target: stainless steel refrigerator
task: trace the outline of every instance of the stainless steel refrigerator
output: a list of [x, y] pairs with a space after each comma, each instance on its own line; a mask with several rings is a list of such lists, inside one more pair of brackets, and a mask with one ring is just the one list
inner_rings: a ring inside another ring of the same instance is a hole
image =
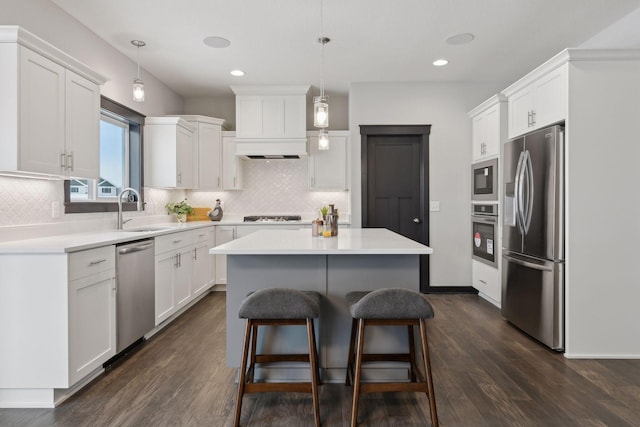
[[508, 141], [504, 147], [503, 183], [504, 187], [503, 226], [502, 315], [512, 324], [554, 350], [562, 351], [564, 347], [564, 140], [564, 127], [560, 124]]

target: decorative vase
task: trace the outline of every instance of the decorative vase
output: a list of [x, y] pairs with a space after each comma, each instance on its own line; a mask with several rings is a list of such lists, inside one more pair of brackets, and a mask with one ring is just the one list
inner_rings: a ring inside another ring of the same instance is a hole
[[186, 222], [187, 216], [186, 214], [176, 214], [177, 216], [177, 220], [179, 223], [183, 223]]

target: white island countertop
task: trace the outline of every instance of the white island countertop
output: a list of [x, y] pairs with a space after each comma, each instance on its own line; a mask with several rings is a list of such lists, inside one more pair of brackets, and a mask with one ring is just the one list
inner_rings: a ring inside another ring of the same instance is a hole
[[261, 230], [240, 238], [210, 249], [209, 254], [244, 255], [342, 255], [375, 254], [394, 254], [403, 255], [414, 254], [418, 255], [433, 254], [433, 249], [386, 229], [380, 228], [370, 228], [362, 229], [353, 228], [349, 229], [341, 229], [336, 237], [312, 237], [310, 229], [295, 230]]

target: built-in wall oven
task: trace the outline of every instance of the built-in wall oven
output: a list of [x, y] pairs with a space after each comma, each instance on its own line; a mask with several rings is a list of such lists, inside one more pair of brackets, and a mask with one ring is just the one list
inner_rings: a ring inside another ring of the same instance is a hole
[[497, 248], [496, 244], [500, 244], [496, 240], [498, 233], [498, 204], [488, 204], [474, 203], [472, 206], [472, 258], [476, 260], [497, 268]]
[[498, 202], [498, 158], [472, 164], [471, 176], [472, 174], [472, 200], [479, 202]]

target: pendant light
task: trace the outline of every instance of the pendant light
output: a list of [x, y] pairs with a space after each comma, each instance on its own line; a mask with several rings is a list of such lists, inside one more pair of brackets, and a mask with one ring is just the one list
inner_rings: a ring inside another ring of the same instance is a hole
[[328, 135], [325, 130], [329, 125], [329, 109], [328, 98], [325, 94], [324, 81], [324, 47], [330, 40], [329, 38], [324, 36], [323, 25], [323, 1], [320, 0], [320, 32], [321, 34], [317, 41], [321, 44], [321, 88], [320, 95], [313, 98], [314, 106], [314, 126], [320, 129], [318, 147], [321, 150], [329, 150], [329, 140]]
[[140, 47], [143, 47], [147, 44], [145, 42], [138, 40], [132, 40], [131, 44], [137, 47], [137, 76], [135, 80], [134, 78], [133, 85], [133, 100], [136, 102], [144, 102], [145, 99], [144, 84], [140, 77], [139, 51]]

